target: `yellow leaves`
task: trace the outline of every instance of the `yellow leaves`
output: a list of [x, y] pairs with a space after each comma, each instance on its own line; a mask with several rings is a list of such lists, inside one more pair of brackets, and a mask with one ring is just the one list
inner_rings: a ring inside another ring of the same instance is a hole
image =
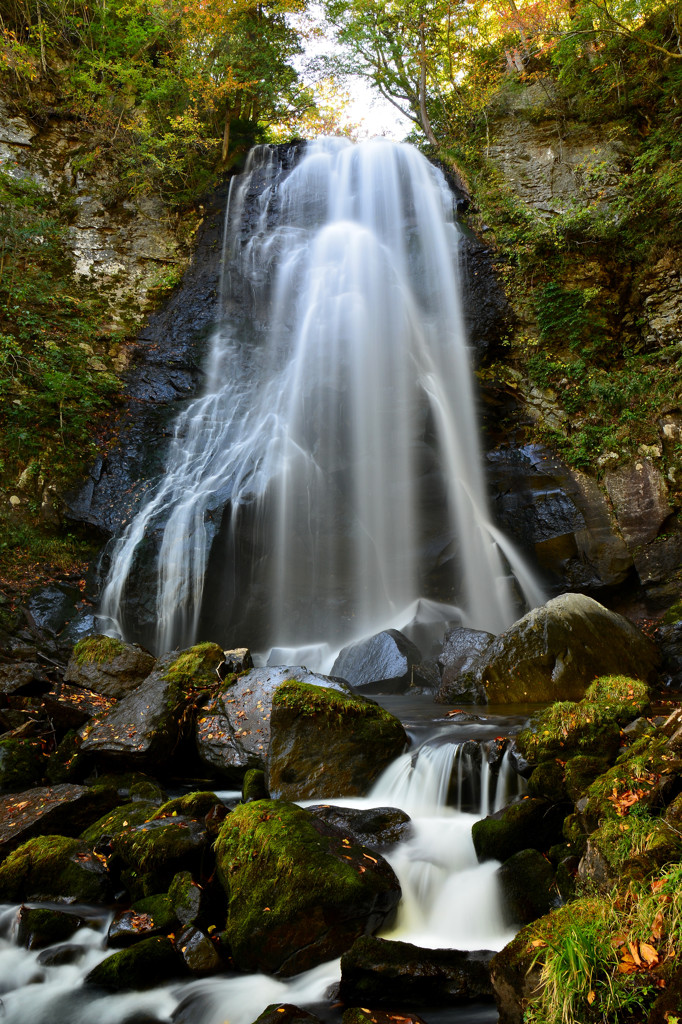
[[616, 814], [621, 817], [629, 813], [630, 808], [645, 796], [645, 791], [641, 789], [634, 790], [627, 790], [620, 794], [614, 785], [612, 792], [606, 799], [613, 804]]
[[652, 939], [656, 941], [660, 940], [664, 931], [664, 920], [662, 911], [658, 911], [652, 923], [651, 934]]
[[659, 952], [650, 943], [627, 940], [620, 944], [621, 958], [618, 964], [618, 973], [627, 974], [641, 972], [649, 972], [662, 962]]
[[590, 990], [590, 991], [587, 996], [587, 1001], [590, 1006], [594, 1003], [596, 997], [596, 993], [594, 990]]

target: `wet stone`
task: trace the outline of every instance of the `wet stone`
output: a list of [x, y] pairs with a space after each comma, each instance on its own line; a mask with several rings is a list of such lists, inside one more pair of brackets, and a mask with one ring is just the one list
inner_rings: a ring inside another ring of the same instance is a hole
[[194, 975], [203, 976], [216, 973], [221, 969], [222, 965], [221, 959], [209, 937], [193, 926], [189, 926], [179, 935], [176, 941], [176, 949], [182, 958], [187, 969]]

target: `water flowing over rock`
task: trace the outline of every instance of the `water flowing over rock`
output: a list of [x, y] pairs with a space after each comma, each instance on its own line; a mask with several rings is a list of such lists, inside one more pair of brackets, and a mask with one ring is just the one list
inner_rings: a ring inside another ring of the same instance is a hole
[[476, 677], [484, 687], [490, 703], [539, 703], [560, 700], [580, 700], [596, 676], [618, 674], [645, 679], [651, 678], [660, 659], [656, 646], [625, 618], [605, 608], [591, 598], [578, 594], [567, 594], [549, 601], [546, 605], [533, 610], [497, 637], [486, 650], [476, 666]]
[[[302, 147], [257, 147], [229, 195], [223, 277], [225, 318], [217, 327], [206, 367], [206, 391], [178, 416], [163, 476], [115, 546], [102, 606], [105, 625], [147, 642], [157, 652], [202, 635], [224, 636], [227, 629], [270, 656], [270, 663], [300, 660], [317, 667], [349, 639], [410, 620], [421, 595], [428, 613], [444, 621], [461, 615], [468, 624], [499, 631], [519, 613], [519, 590], [530, 607], [542, 600], [540, 589], [507, 539], [490, 523], [478, 447], [475, 409], [457, 280], [458, 235], [452, 216], [453, 198], [441, 174], [412, 149], [378, 140], [355, 147], [337, 138]], [[132, 599], [136, 577], [155, 561], [156, 592], [142, 602]]]

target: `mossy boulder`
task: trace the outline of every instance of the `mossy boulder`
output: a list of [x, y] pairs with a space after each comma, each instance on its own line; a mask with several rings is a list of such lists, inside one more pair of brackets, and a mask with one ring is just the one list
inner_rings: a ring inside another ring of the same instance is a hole
[[146, 896], [166, 890], [177, 872], [187, 870], [199, 875], [208, 845], [208, 835], [202, 823], [185, 817], [173, 816], [148, 821], [123, 831], [113, 838], [111, 844], [114, 854], [129, 869], [122, 874], [122, 879], [134, 897]]
[[0, 793], [24, 790], [40, 782], [47, 767], [47, 759], [43, 754], [39, 743], [8, 737], [0, 740]]
[[113, 948], [124, 948], [148, 938], [169, 933], [180, 924], [172, 903], [167, 894], [158, 894], [136, 901], [130, 909], [118, 912], [112, 920], [107, 937], [107, 944]]
[[115, 953], [108, 957], [91, 970], [85, 979], [85, 984], [112, 991], [149, 989], [165, 982], [174, 980], [183, 973], [183, 962], [176, 952], [170, 939], [166, 937], [150, 937], [130, 947]]
[[311, 1013], [292, 1004], [284, 1003], [275, 1003], [269, 1005], [256, 1019], [252, 1024], [321, 1024], [320, 1018]]
[[245, 774], [242, 787], [242, 802], [251, 802], [255, 800], [266, 799], [270, 799], [270, 794], [267, 787], [265, 772], [259, 769], [249, 769]]
[[93, 903], [105, 903], [111, 895], [108, 870], [85, 842], [74, 838], [55, 835], [36, 837], [25, 843], [9, 855], [0, 866], [0, 899], [10, 903], [31, 899], [52, 899], [68, 897], [78, 902]]
[[191, 925], [198, 926], [207, 925], [210, 919], [220, 917], [220, 910], [221, 900], [216, 898], [215, 890], [210, 892], [200, 884], [196, 882], [189, 871], [185, 871], [176, 873], [168, 890], [168, 899], [174, 914], [183, 926]]
[[409, 943], [365, 936], [358, 939], [341, 958], [341, 980], [338, 997], [347, 1004], [366, 1006], [393, 1007], [404, 1004], [411, 1007], [450, 1006], [491, 996], [492, 990], [489, 974], [489, 963], [493, 953], [487, 950], [463, 951], [451, 949], [425, 949]]
[[564, 778], [566, 791], [571, 800], [575, 803], [588, 788], [594, 780], [607, 771], [609, 767], [609, 762], [601, 756], [587, 755], [577, 755], [566, 761]]
[[93, 635], [78, 641], [74, 648], [65, 673], [65, 681], [106, 696], [121, 699], [143, 682], [153, 669], [156, 661], [152, 654], [136, 644], [131, 644], [122, 640], [103, 635]]
[[228, 904], [226, 934], [236, 965], [242, 970], [261, 970], [286, 976], [295, 974], [342, 954], [360, 935], [373, 932], [392, 917], [400, 897], [400, 886], [390, 866], [379, 856], [356, 844], [296, 805], [272, 799], [239, 805], [225, 821], [215, 845], [218, 876], [226, 892]]
[[558, 802], [566, 800], [566, 791], [564, 781], [564, 768], [557, 760], [544, 761], [535, 768], [528, 781], [528, 794], [532, 797]]
[[150, 816], [154, 819], [176, 816], [188, 817], [194, 820], [203, 820], [208, 813], [217, 805], [222, 805], [222, 801], [211, 791], [197, 791], [166, 801]]
[[608, 610], [591, 598], [581, 594], [564, 594], [533, 610], [496, 637], [476, 663], [476, 678], [484, 688], [490, 703], [544, 703], [560, 700], [580, 700], [595, 676], [622, 675], [638, 679], [653, 680], [660, 657], [655, 644], [625, 618]]
[[541, 986], [541, 964], [538, 960], [537, 949], [534, 945], [537, 922], [521, 929], [515, 938], [500, 951], [493, 956], [490, 962], [490, 976], [498, 1011], [498, 1024], [524, 1024], [524, 1014]]
[[272, 701], [271, 732], [267, 774], [269, 792], [286, 799], [362, 795], [375, 779], [407, 746], [407, 737], [400, 721], [371, 699], [290, 679], [277, 688]]
[[511, 856], [498, 870], [497, 877], [506, 917], [512, 923], [519, 925], [527, 924], [547, 914], [556, 895], [553, 891], [555, 872], [549, 860], [535, 849], [525, 849]]
[[109, 712], [85, 726], [81, 732], [81, 752], [100, 763], [131, 768], [161, 768], [168, 763], [181, 739], [185, 710], [200, 693], [219, 683], [214, 671], [224, 655], [216, 644], [201, 644], [182, 652], [172, 652], [159, 661], [145, 681], [117, 703]]
[[472, 840], [479, 860], [497, 859], [503, 862], [516, 853], [530, 848], [544, 852], [562, 839], [562, 826], [567, 809], [566, 805], [552, 804], [546, 801], [532, 798], [527, 798], [517, 803], [511, 804], [501, 811], [475, 822], [472, 828]]
[[667, 749], [665, 738], [654, 734], [642, 737], [620, 754], [614, 765], [594, 780], [576, 805], [584, 830], [590, 834], [602, 820], [620, 818], [635, 804], [640, 802], [648, 808], [656, 807], [661, 801], [662, 790], [679, 780], [679, 775], [674, 772], [675, 765]]
[[64, 942], [86, 923], [81, 917], [55, 908], [36, 906], [21, 906], [19, 913], [16, 938], [17, 944], [29, 949], [42, 949], [51, 945]]
[[412, 834], [411, 819], [407, 813], [397, 808], [385, 807], [376, 807], [359, 809], [340, 807], [329, 804], [308, 806], [310, 813], [340, 829], [355, 842], [373, 849], [380, 849], [408, 839]]
[[134, 801], [122, 805], [105, 814], [81, 833], [81, 838], [90, 844], [94, 845], [104, 838], [113, 838], [145, 822], [154, 814], [157, 809], [156, 805], [142, 801]]
[[582, 882], [589, 881], [608, 888], [624, 877], [642, 880], [666, 864], [679, 861], [682, 850], [682, 838], [677, 829], [671, 826], [665, 819], [651, 816], [645, 807], [634, 805], [632, 812], [621, 817], [607, 819], [590, 835], [587, 848], [578, 868], [578, 876]]
[[[396, 1024], [396, 1015], [389, 1010], [373, 1009], [358, 1007], [352, 1007], [344, 1011], [342, 1018], [342, 1024]], [[427, 1024], [415, 1011], [404, 1011], [400, 1013], [400, 1024]]]
[[241, 784], [246, 771], [253, 769], [265, 770], [270, 740], [270, 726], [272, 698], [278, 687], [285, 681], [293, 677], [311, 684], [348, 692], [346, 684], [309, 671], [303, 667], [280, 667], [256, 668], [237, 676], [228, 676], [203, 704], [196, 722], [195, 741], [200, 760], [212, 776], [233, 784]]

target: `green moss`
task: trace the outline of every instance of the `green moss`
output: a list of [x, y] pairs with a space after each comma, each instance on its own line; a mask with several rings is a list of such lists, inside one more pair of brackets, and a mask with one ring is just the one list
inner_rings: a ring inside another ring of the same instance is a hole
[[682, 600], [678, 600], [671, 606], [667, 609], [661, 621], [666, 625], [671, 625], [681, 620], [682, 620]]
[[47, 761], [39, 744], [9, 737], [0, 741], [0, 791], [19, 791], [35, 785], [40, 781], [47, 766]]
[[671, 770], [673, 758], [667, 751], [666, 738], [654, 735], [643, 736], [630, 748], [624, 751], [610, 769], [596, 779], [587, 790], [587, 800], [581, 814], [589, 829], [593, 830], [603, 819], [620, 818], [632, 806], [640, 801], [648, 804], [653, 797], [661, 778]]
[[210, 791], [203, 791], [187, 794], [170, 800], [161, 805], [150, 818], [155, 819], [176, 816], [186, 816], [198, 820], [203, 819], [208, 812], [217, 804], [221, 803], [216, 794]]
[[133, 898], [151, 895], [166, 889], [177, 872], [184, 869], [199, 871], [208, 839], [204, 830], [195, 823], [179, 817], [169, 817], [146, 822], [139, 826], [122, 832], [111, 840], [113, 851], [128, 868], [121, 875]]
[[126, 651], [126, 645], [119, 639], [103, 635], [97, 635], [84, 638], [75, 645], [73, 652], [73, 658], [79, 666], [90, 664], [100, 664], [111, 661]]
[[579, 702], [559, 701], [533, 717], [530, 726], [519, 734], [516, 740], [518, 749], [531, 764], [559, 756], [565, 759], [572, 753], [596, 754], [604, 753], [608, 756], [615, 756], [620, 742], [620, 731], [609, 711], [604, 709], [600, 704], [584, 700]]
[[164, 679], [183, 688], [197, 688], [208, 685], [215, 685], [217, 681], [216, 669], [224, 657], [224, 652], [218, 645], [210, 642], [204, 642], [180, 653], [167, 667], [163, 675]]
[[682, 836], [663, 819], [652, 816], [646, 807], [638, 803], [627, 816], [606, 819], [590, 837], [590, 842], [596, 846], [614, 871], [629, 867], [636, 877], [643, 877], [670, 862], [679, 859], [682, 849]]
[[598, 704], [603, 715], [611, 714], [614, 721], [621, 725], [626, 724], [647, 713], [650, 707], [649, 687], [644, 681], [620, 675], [602, 676], [595, 680], [588, 688], [585, 695], [585, 701]]
[[79, 779], [87, 772], [87, 760], [79, 751], [81, 740], [76, 730], [69, 730], [48, 759], [46, 774], [49, 781], [53, 784], [65, 783]]
[[472, 837], [479, 860], [497, 859], [504, 861], [516, 853], [526, 849], [531, 848], [544, 852], [561, 840], [563, 821], [566, 808], [559, 804], [552, 805], [542, 800], [528, 798], [505, 808], [500, 817], [488, 817], [475, 822], [472, 828]]
[[141, 941], [108, 957], [95, 967], [87, 976], [85, 980], [86, 985], [91, 985], [114, 991], [129, 989], [148, 989], [166, 981], [171, 981], [182, 972], [182, 962], [175, 952], [172, 942], [167, 937], [152, 937]]
[[569, 759], [565, 766], [565, 784], [568, 795], [575, 803], [594, 780], [608, 770], [609, 766], [607, 760], [601, 757], [586, 755], [578, 755]]
[[201, 915], [202, 909], [202, 897], [204, 890], [194, 880], [189, 870], [176, 873], [168, 890], [168, 899], [174, 913], [183, 925], [196, 924]]
[[93, 844], [97, 843], [104, 836], [112, 837], [117, 836], [130, 829], [147, 821], [156, 812], [156, 804], [139, 801], [124, 804], [116, 808], [85, 829], [81, 834], [81, 838], [87, 842]]
[[394, 716], [375, 702], [360, 696], [310, 684], [295, 679], [286, 680], [278, 686], [273, 697], [273, 707], [284, 707], [302, 716], [335, 715], [361, 719], [370, 714], [374, 720], [383, 719], [388, 723], [394, 723]]
[[245, 774], [242, 787], [242, 802], [249, 802], [264, 799], [269, 799], [269, 795], [265, 774], [261, 769], [249, 769]]
[[556, 761], [544, 761], [533, 772], [528, 781], [528, 794], [532, 797], [546, 798], [554, 802], [560, 801], [566, 798], [566, 792], [564, 782], [564, 768]]
[[53, 898], [65, 894], [78, 901], [97, 903], [102, 902], [108, 890], [107, 876], [86, 844], [77, 839], [60, 836], [46, 836], [31, 839], [10, 854], [0, 866], [0, 898], [9, 902], [20, 901], [31, 897]]
[[[325, 960], [339, 954], [348, 940], [347, 929], [352, 926], [354, 938], [358, 933], [348, 909], [366, 899], [368, 879], [363, 847], [318, 832], [312, 815], [295, 804], [274, 800], [261, 800], [237, 806], [223, 824], [215, 848], [218, 877], [228, 897], [227, 935], [236, 963], [246, 969], [253, 964], [267, 970], [281, 969], [282, 963], [300, 954], [310, 957], [321, 936], [325, 936]], [[390, 875], [373, 876], [378, 891], [393, 892], [395, 881]], [[333, 934], [329, 934], [329, 922], [336, 921]], [[299, 965], [298, 960], [289, 971], [294, 974]], [[321, 961], [312, 958], [308, 965]]]
[[152, 919], [155, 927], [162, 931], [170, 931], [176, 927], [178, 921], [173, 902], [168, 894], [155, 894], [137, 901], [130, 908], [136, 913], [142, 915], [149, 915]]

